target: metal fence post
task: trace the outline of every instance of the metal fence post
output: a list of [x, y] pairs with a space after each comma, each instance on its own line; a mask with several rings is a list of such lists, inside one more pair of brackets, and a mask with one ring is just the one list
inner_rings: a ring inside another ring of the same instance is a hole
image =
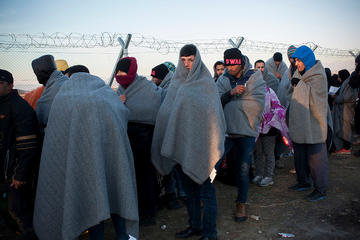
[[228, 40], [231, 45], [235, 48], [239, 48], [243, 42], [244, 41], [244, 37], [239, 37], [241, 38], [238, 38], [236, 43], [231, 39]]
[[128, 55], [128, 48], [132, 35], [130, 34], [128, 34], [126, 38], [125, 43], [121, 37], [118, 37], [117, 41], [118, 40], [121, 46], [121, 50], [117, 59], [110, 78], [109, 81], [109, 85], [111, 88], [114, 79], [116, 68], [116, 66], [119, 60], [123, 57], [129, 56]]

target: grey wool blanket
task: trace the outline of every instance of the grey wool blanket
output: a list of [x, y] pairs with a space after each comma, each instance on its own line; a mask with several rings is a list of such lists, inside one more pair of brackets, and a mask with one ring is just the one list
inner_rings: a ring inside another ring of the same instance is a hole
[[285, 73], [283, 75], [278, 87], [277, 95], [282, 106], [284, 106], [286, 109], [289, 106], [292, 94], [291, 75], [290, 69], [287, 69]]
[[164, 89], [167, 89], [169, 87], [170, 83], [171, 80], [174, 74], [172, 71], [169, 71], [168, 73], [163, 80], [159, 86], [160, 87]]
[[153, 83], [142, 76], [136, 75], [135, 79], [125, 90], [120, 84], [117, 92], [119, 96], [121, 94], [126, 95], [126, 100], [125, 104], [130, 111], [129, 120], [131, 122], [143, 123], [153, 125], [155, 124], [156, 117], [161, 103], [163, 89], [157, 86]]
[[185, 174], [198, 184], [202, 184], [209, 176], [215, 165], [221, 157], [224, 151], [225, 131], [226, 127], [220, 99], [217, 93], [215, 84], [210, 73], [201, 59], [199, 51], [197, 51], [192, 69], [189, 72], [185, 67], [180, 58], [173, 78], [168, 89], [167, 94], [160, 108], [156, 121], [152, 144], [152, 162], [161, 174], [169, 174], [176, 164], [180, 164]]
[[86, 73], [75, 73], [63, 86], [55, 97], [50, 113], [42, 151], [34, 214], [34, 226], [37, 236], [42, 240], [71, 240], [75, 239], [84, 231], [90, 227], [110, 218], [110, 214], [117, 214], [126, 220], [127, 233], [135, 237], [138, 237], [138, 216], [136, 183], [132, 153], [127, 134], [127, 123], [128, 111], [115, 92], [99, 78]]
[[349, 86], [350, 77], [344, 81], [340, 88], [337, 96], [335, 97], [334, 102], [332, 114], [334, 130], [333, 140], [337, 150], [343, 148], [343, 139], [351, 143], [351, 137], [352, 133], [351, 122], [355, 114], [355, 103], [357, 95], [357, 91]]
[[280, 79], [277, 79], [275, 75], [270, 72], [265, 68], [263, 76], [263, 79], [268, 87], [270, 88], [276, 93], [278, 92], [279, 80]]
[[[224, 112], [226, 120], [227, 126], [227, 133], [231, 135], [238, 135], [256, 137], [258, 136], [258, 129], [260, 122], [262, 118], [262, 114], [265, 106], [265, 83], [262, 76], [261, 71], [257, 71], [252, 74], [246, 83], [246, 91], [239, 96], [232, 96], [231, 101], [227, 103], [224, 107]], [[229, 78], [222, 74], [219, 78], [216, 84], [218, 89], [219, 95], [221, 96], [232, 89]], [[247, 63], [245, 65], [244, 75], [249, 70]]]
[[272, 57], [266, 61], [265, 66], [265, 67], [268, 71], [276, 76], [275, 72], [281, 73], [279, 74], [284, 75], [285, 72], [288, 68], [284, 61], [281, 61], [280, 65], [277, 67], [274, 60], [273, 61], [273, 57]]
[[51, 75], [41, 96], [37, 103], [36, 111], [39, 123], [42, 125], [46, 126], [47, 124], [48, 119], [51, 107], [54, 99], [64, 82], [68, 80], [68, 78], [59, 71], [54, 71]]
[[328, 111], [327, 94], [327, 80], [324, 68], [319, 60], [316, 64], [302, 75], [299, 74], [297, 69], [293, 76], [300, 80], [294, 90], [290, 104], [289, 121], [289, 128], [290, 136], [295, 143], [310, 144], [325, 143], [327, 136], [327, 115]]

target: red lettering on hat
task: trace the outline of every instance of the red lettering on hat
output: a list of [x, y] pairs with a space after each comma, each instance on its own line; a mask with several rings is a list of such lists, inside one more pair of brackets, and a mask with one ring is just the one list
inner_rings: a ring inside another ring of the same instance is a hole
[[226, 65], [241, 65], [241, 59], [226, 59]]
[[152, 75], [156, 76], [155, 75], [155, 71], [153, 70], [151, 74]]

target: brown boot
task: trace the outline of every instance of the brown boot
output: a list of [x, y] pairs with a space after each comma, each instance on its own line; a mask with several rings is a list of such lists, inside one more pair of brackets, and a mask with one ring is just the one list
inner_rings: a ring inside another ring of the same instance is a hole
[[246, 214], [246, 208], [245, 203], [243, 203], [237, 202], [236, 204], [235, 221], [237, 222], [241, 222], [246, 221], [247, 217]]

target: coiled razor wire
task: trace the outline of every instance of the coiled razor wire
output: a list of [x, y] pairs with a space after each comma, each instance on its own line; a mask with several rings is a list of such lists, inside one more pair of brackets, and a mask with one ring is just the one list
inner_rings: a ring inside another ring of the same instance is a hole
[[[116, 47], [121, 46], [117, 39], [120, 38], [125, 39], [128, 34], [122, 33], [117, 33], [103, 32], [99, 34], [66, 33], [57, 32], [50, 34], [43, 33], [31, 34], [16, 34], [10, 33], [0, 34], [0, 50], [10, 51], [13, 49], [51, 48], [99, 48]], [[189, 40], [176, 41], [170, 40], [164, 40], [153, 37], [145, 36], [141, 34], [132, 34], [131, 46], [151, 49], [165, 55], [171, 53], [178, 52], [183, 45], [188, 43], [192, 43], [196, 45], [202, 53], [220, 52], [232, 46], [228, 39], [211, 39]], [[253, 52], [286, 52], [290, 44], [283, 43], [259, 41], [244, 39], [241, 45], [240, 49], [244, 49]], [[352, 49], [346, 50], [340, 49], [326, 48], [319, 46], [312, 42], [297, 44], [294, 46], [306, 45], [313, 49], [316, 49], [316, 54], [321, 55], [343, 57], [355, 56], [360, 53], [359, 49]], [[229, 39], [239, 40], [241, 37], [232, 37]]]

